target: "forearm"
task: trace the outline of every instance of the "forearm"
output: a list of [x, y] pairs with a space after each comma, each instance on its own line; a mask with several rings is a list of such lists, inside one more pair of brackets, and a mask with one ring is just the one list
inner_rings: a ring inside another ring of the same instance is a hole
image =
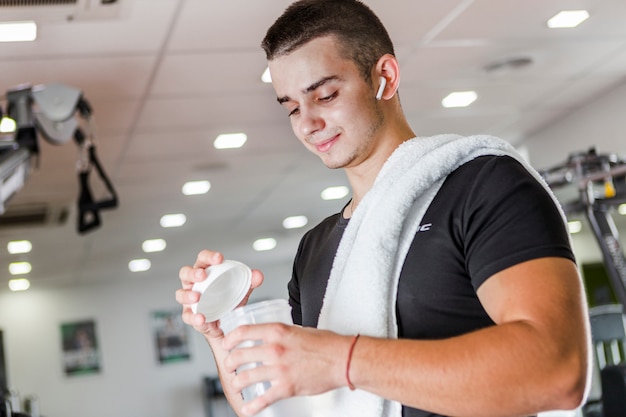
[[[424, 409], [444, 415], [465, 416], [522, 416], [532, 414], [541, 409], [574, 408], [578, 405], [585, 382], [579, 377], [586, 374], [586, 354], [578, 349], [557, 349], [543, 342], [548, 339], [529, 324], [522, 322], [515, 322], [493, 327], [455, 338], [439, 341], [387, 340], [361, 337], [354, 348], [350, 370], [350, 379], [356, 387], [415, 408]], [[573, 339], [572, 345], [581, 346]]]
[[[216, 251], [204, 250], [199, 253], [193, 266], [183, 266], [178, 273], [183, 287], [176, 291], [176, 299], [183, 307], [182, 317], [184, 322], [188, 324], [205, 337], [212, 351], [225, 395], [235, 412], [240, 416], [243, 400], [240, 393], [232, 388], [233, 373], [224, 372], [224, 361], [230, 352], [222, 347], [224, 336], [218, 321], [207, 322], [205, 315], [192, 311], [192, 306], [199, 302], [201, 293], [193, 290], [195, 283], [201, 282], [207, 278], [207, 268], [213, 265], [220, 265], [223, 261], [223, 255]], [[263, 274], [258, 270], [252, 270], [251, 284], [248, 292], [241, 302], [239, 306], [245, 305], [253, 290], [261, 285], [263, 281]]]
[[223, 366], [225, 357], [228, 355], [228, 351], [224, 350], [221, 346], [222, 339], [216, 339], [208, 337], [204, 335], [212, 351], [224, 393], [228, 402], [238, 416], [243, 416], [241, 409], [243, 405], [243, 399], [240, 392], [235, 392], [232, 388], [232, 379], [235, 374], [225, 371]]

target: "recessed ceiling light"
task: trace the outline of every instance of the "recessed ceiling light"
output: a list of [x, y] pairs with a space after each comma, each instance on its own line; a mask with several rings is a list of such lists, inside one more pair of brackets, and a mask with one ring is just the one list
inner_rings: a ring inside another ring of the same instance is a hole
[[446, 97], [442, 101], [442, 106], [446, 108], [450, 108], [467, 107], [477, 99], [477, 95], [475, 91], [460, 91], [451, 93]]
[[167, 245], [165, 240], [163, 239], [148, 239], [150, 240], [145, 240], [142, 244], [142, 248], [144, 252], [148, 253], [157, 252], [163, 251], [166, 247]]
[[560, 12], [548, 20], [547, 24], [549, 28], [572, 28], [577, 26], [589, 18], [589, 13], [585, 10], [565, 10]]
[[177, 214], [170, 214], [162, 216], [160, 220], [160, 225], [164, 228], [180, 227], [186, 223], [186, 215], [179, 213]]
[[134, 259], [136, 260], [131, 260], [128, 265], [130, 271], [133, 272], [143, 272], [149, 270], [151, 266], [151, 262], [147, 259]]
[[618, 213], [622, 215], [626, 215], [626, 203], [618, 206]]
[[9, 117], [3, 116], [0, 120], [0, 133], [10, 133], [15, 132], [15, 131], [17, 127], [15, 120]]
[[30, 241], [26, 240], [21, 240], [19, 241], [10, 241], [7, 245], [7, 249], [10, 254], [20, 254], [29, 253], [32, 249], [32, 245]]
[[306, 216], [300, 215], [302, 216], [293, 216], [285, 218], [282, 223], [283, 227], [287, 229], [295, 229], [303, 227], [308, 223], [308, 219]]
[[275, 248], [277, 244], [276, 240], [273, 238], [263, 238], [261, 239], [257, 239], [253, 244], [253, 249], [256, 251], [267, 251], [271, 250]]
[[230, 149], [239, 148], [243, 146], [247, 140], [247, 135], [244, 133], [233, 133], [229, 134], [221, 134], [215, 139], [214, 144], [215, 149]]
[[210, 190], [211, 186], [210, 182], [206, 180], [202, 180], [198, 181], [190, 181], [185, 183], [182, 188], [183, 195], [199, 195], [206, 194]]
[[9, 266], [9, 271], [11, 275], [22, 275], [31, 272], [32, 268], [31, 264], [28, 262], [23, 261], [25, 262], [18, 262], [10, 263]]
[[9, 281], [8, 285], [10, 290], [13, 291], [24, 291], [30, 288], [30, 284], [29, 280], [24, 278], [19, 278], [21, 279], [13, 279]]
[[349, 194], [349, 188], [345, 186], [335, 186], [333, 187], [329, 187], [325, 189], [321, 192], [321, 198], [324, 200], [334, 200], [343, 198]]
[[577, 220], [575, 221], [569, 221], [568, 224], [568, 230], [570, 234], [575, 234], [581, 232], [582, 228], [582, 222]]
[[272, 82], [271, 75], [269, 69], [269, 67], [267, 67], [264, 71], [261, 77], [262, 82], [265, 83], [270, 83]]
[[33, 21], [21, 21], [19, 22], [4, 22], [0, 23], [0, 42], [10, 42], [33, 41], [37, 38], [37, 24]]

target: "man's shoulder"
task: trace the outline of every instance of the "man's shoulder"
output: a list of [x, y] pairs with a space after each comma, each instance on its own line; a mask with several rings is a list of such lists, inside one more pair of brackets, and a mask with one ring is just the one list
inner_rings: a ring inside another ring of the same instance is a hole
[[475, 158], [463, 164], [454, 170], [448, 177], [447, 181], [452, 181], [468, 183], [469, 182], [503, 182], [521, 178], [529, 178], [533, 176], [521, 163], [511, 156], [505, 155], [483, 155]]
[[333, 231], [336, 227], [348, 222], [346, 219], [343, 219], [340, 212], [331, 215], [322, 220], [310, 229], [304, 234], [303, 239], [309, 239], [313, 238], [317, 236], [323, 236], [327, 235]]

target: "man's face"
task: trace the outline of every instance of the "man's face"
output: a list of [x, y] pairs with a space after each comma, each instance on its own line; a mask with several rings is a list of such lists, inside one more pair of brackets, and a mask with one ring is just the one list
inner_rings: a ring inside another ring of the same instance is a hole
[[383, 120], [382, 114], [374, 97], [375, 93], [373, 86], [365, 82], [354, 63], [341, 57], [337, 48], [337, 41], [331, 37], [324, 37], [313, 40], [289, 54], [271, 61], [269, 65], [273, 85], [279, 101], [288, 113], [294, 133], [309, 150], [319, 156], [329, 168], [347, 168], [356, 166], [366, 159], [375, 149]]

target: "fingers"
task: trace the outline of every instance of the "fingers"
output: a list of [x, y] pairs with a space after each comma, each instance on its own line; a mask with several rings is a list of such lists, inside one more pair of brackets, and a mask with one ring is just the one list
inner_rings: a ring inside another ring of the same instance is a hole
[[191, 311], [191, 309], [185, 308], [183, 310], [182, 317], [184, 322], [196, 328], [202, 328], [206, 322], [206, 320], [202, 314], [196, 314]]
[[210, 333], [215, 336], [222, 338], [223, 334], [219, 326], [217, 321], [209, 323], [203, 314], [199, 313], [194, 313], [191, 308], [190, 305], [198, 302], [201, 295], [199, 292], [188, 290], [190, 289], [177, 289], [175, 295], [176, 301], [183, 306], [182, 317], [183, 322], [193, 327], [193, 328], [201, 333], [206, 334]]
[[211, 322], [207, 322], [205, 316], [199, 313], [194, 315], [190, 308], [184, 308], [182, 315], [183, 322], [191, 326], [200, 333], [213, 338], [223, 338], [223, 333], [219, 325], [218, 321]]
[[207, 278], [207, 274], [205, 268], [211, 265], [221, 263], [223, 260], [223, 256], [221, 253], [207, 250], [203, 250], [198, 254], [194, 266], [184, 266], [179, 269], [179, 280], [180, 278], [182, 288], [176, 291], [176, 301], [184, 306], [186, 306], [197, 303], [200, 297], [200, 293], [192, 291], [191, 290], [194, 284], [202, 281]]
[[[223, 254], [217, 251], [203, 250], [198, 253], [195, 263], [191, 266], [184, 266], [179, 269], [179, 278], [181, 282], [181, 288], [176, 290], [175, 297], [177, 302], [183, 306], [183, 311], [182, 316], [185, 323], [190, 325], [198, 331], [207, 335], [210, 334], [222, 338], [223, 334], [217, 321], [208, 323], [202, 314], [194, 314], [190, 307], [200, 301], [201, 293], [192, 290], [195, 283], [201, 282], [207, 278], [207, 274], [206, 270], [209, 266], [221, 264], [224, 260]], [[261, 285], [263, 281], [263, 274], [258, 270], [252, 270], [251, 284], [248, 292], [242, 301], [239, 306], [246, 305], [253, 290]]]
[[[274, 369], [264, 366], [259, 367], [242, 373], [242, 376], [249, 375], [251, 380], [269, 381], [271, 386], [262, 394], [244, 404], [241, 411], [248, 416], [252, 416], [256, 415], [261, 411], [279, 400], [291, 397], [296, 394], [287, 386], [289, 385], [279, 383], [280, 378], [273, 378], [272, 375], [278, 373]], [[237, 383], [238, 376], [232, 381]], [[260, 375], [266, 375], [265, 378], [258, 376]], [[248, 384], [244, 386], [251, 385], [252, 384]]]
[[250, 288], [245, 296], [237, 307], [243, 306], [247, 304], [252, 293], [254, 289], [259, 287], [263, 283], [264, 277], [260, 270], [252, 270], [251, 283]]
[[254, 289], [259, 287], [263, 283], [264, 279], [264, 277], [261, 271], [254, 269], [252, 270], [251, 283], [251, 289]]
[[196, 260], [193, 266], [183, 266], [179, 271], [179, 277], [184, 289], [191, 288], [195, 282], [203, 281], [207, 276], [205, 269], [206, 268], [212, 265], [223, 263], [223, 255], [219, 252], [208, 250], [203, 250], [198, 253]]
[[[289, 369], [284, 366], [276, 364], [268, 365], [264, 362], [263, 364], [238, 372], [231, 381], [231, 386], [235, 392], [253, 393], [254, 398], [247, 398], [242, 411], [247, 416], [257, 415], [260, 411], [278, 401], [298, 395], [293, 375], [290, 375]], [[267, 382], [269, 382], [269, 388], [267, 388]], [[258, 386], [262, 383], [262, 387]]]
[[253, 340], [262, 342], [268, 344], [277, 341], [283, 341], [288, 335], [291, 326], [280, 323], [268, 323], [264, 324], [240, 325], [226, 335], [223, 342], [224, 349], [229, 350], [233, 349], [242, 343]]
[[200, 298], [201, 294], [198, 292], [191, 290], [193, 283], [201, 280], [197, 273], [193, 271], [191, 267], [182, 267], [180, 273], [180, 277], [182, 285], [182, 288], [175, 290], [175, 298], [177, 302], [183, 306], [183, 321], [188, 324], [193, 325], [197, 324], [201, 325], [204, 323], [198, 323], [199, 319], [194, 316], [190, 306], [198, 302]]
[[[207, 323], [205, 317], [201, 314], [194, 314], [189, 306], [198, 302], [201, 295], [200, 293], [192, 290], [194, 283], [203, 281], [207, 276], [205, 268], [211, 265], [218, 264], [223, 261], [223, 255], [218, 252], [208, 250], [204, 250], [198, 253], [194, 266], [183, 266], [179, 271], [179, 278], [181, 282], [181, 288], [175, 291], [175, 298], [177, 302], [183, 306], [182, 318], [185, 323], [190, 325], [200, 332], [206, 334], [216, 332], [217, 324]], [[221, 330], [217, 332], [221, 337]]]
[[199, 269], [188, 266], [183, 266], [179, 271], [179, 277], [181, 281], [182, 287], [185, 289], [190, 289], [195, 282], [201, 281], [206, 277], [206, 273], [203, 269]]
[[272, 391], [271, 387], [264, 395], [257, 397], [253, 400], [244, 404], [241, 411], [247, 416], [253, 416], [279, 399], [279, 398], [273, 400], [269, 396]]
[[[268, 381], [272, 386], [259, 396], [247, 402], [242, 412], [246, 415], [255, 415], [261, 410], [279, 400], [297, 396], [316, 395], [344, 385], [344, 355], [339, 360], [334, 346], [344, 346], [347, 337], [330, 332], [304, 328], [278, 323], [245, 325], [240, 326], [226, 335], [222, 341], [222, 348], [230, 353], [224, 358], [222, 370], [230, 377], [230, 386], [234, 392], [255, 392], [255, 389], [243, 389], [252, 385]], [[333, 348], [320, 348], [329, 345]]]
[[179, 303], [183, 304], [182, 318], [184, 323], [188, 324], [194, 327], [200, 327], [204, 325], [206, 321], [202, 314], [197, 314], [193, 313], [192, 309], [187, 305], [188, 303], [181, 302], [181, 293], [183, 299], [187, 299], [189, 295], [192, 296], [199, 293], [189, 291], [181, 290], [177, 290], [176, 294], [176, 298]]
[[188, 306], [194, 304], [198, 302], [200, 298], [200, 293], [196, 291], [192, 291], [189, 289], [182, 288], [175, 291], [175, 298], [178, 303], [184, 306]]
[[223, 255], [219, 252], [208, 250], [202, 250], [198, 255], [195, 263], [193, 268], [205, 268], [211, 265], [219, 264], [223, 262]]

